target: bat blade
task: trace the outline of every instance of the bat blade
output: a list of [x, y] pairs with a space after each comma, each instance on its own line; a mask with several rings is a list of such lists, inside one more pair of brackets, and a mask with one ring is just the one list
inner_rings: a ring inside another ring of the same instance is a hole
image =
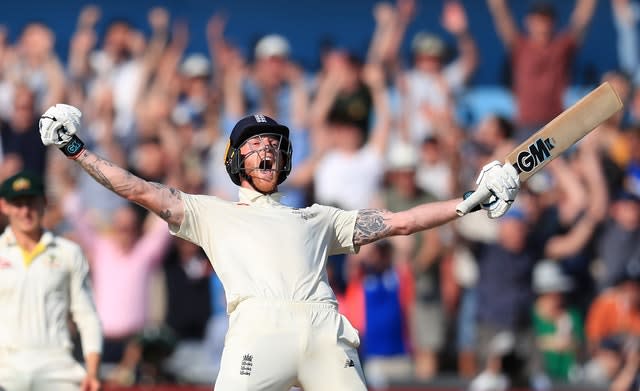
[[[622, 102], [617, 94], [608, 82], [605, 82], [585, 96], [519, 145], [505, 157], [505, 163], [512, 164], [518, 173], [521, 182], [525, 181], [540, 170], [547, 164], [564, 152], [598, 126], [619, 111], [623, 106]], [[457, 215], [463, 216], [491, 195], [487, 189], [480, 189], [456, 206]]]

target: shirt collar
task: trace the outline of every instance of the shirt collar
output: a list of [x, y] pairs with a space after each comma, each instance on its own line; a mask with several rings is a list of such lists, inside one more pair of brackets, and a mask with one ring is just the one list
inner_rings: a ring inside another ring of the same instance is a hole
[[265, 204], [274, 204], [279, 203], [282, 197], [282, 193], [274, 193], [266, 195], [251, 189], [243, 187], [239, 187], [239, 202], [244, 203], [260, 205]]
[[[17, 241], [13, 232], [9, 226], [7, 226], [2, 236], [5, 243], [10, 246], [17, 245]], [[53, 234], [49, 231], [45, 230], [42, 235], [40, 239], [39, 243], [43, 243], [46, 247], [53, 243], [54, 238]]]

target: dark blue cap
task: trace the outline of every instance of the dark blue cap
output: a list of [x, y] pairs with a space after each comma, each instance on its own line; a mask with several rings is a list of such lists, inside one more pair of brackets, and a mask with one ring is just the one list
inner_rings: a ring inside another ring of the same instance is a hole
[[640, 197], [635, 193], [627, 190], [626, 189], [622, 189], [615, 194], [614, 199], [616, 201], [633, 201], [637, 202], [640, 201]]

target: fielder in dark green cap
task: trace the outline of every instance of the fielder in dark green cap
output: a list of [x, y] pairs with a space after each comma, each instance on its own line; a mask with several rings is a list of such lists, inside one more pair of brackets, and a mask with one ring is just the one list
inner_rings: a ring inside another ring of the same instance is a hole
[[21, 197], [45, 196], [45, 194], [43, 181], [41, 177], [29, 171], [21, 171], [5, 180], [0, 187], [0, 197], [1, 197], [7, 200], [12, 200]]
[[[0, 186], [0, 211], [7, 217], [8, 225], [0, 235], [0, 326], [0, 351], [12, 351], [10, 355], [0, 354], [0, 390], [30, 389], [35, 391], [66, 390], [98, 391], [100, 387], [98, 372], [102, 347], [102, 330], [92, 297], [88, 262], [78, 245], [45, 229], [43, 225], [46, 204], [44, 184], [42, 178], [30, 172], [22, 171], [6, 179]], [[71, 315], [80, 333], [85, 361], [83, 367], [75, 360], [70, 349], [71, 341], [68, 320]]]

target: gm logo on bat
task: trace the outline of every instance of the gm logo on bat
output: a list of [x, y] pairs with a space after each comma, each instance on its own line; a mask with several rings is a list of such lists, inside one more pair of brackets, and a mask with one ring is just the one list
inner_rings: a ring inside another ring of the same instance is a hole
[[532, 171], [543, 162], [551, 159], [551, 150], [555, 147], [553, 138], [546, 138], [544, 139], [540, 138], [528, 146], [528, 149], [520, 151], [517, 156], [516, 162], [512, 163], [518, 174], [522, 172], [530, 172]]

